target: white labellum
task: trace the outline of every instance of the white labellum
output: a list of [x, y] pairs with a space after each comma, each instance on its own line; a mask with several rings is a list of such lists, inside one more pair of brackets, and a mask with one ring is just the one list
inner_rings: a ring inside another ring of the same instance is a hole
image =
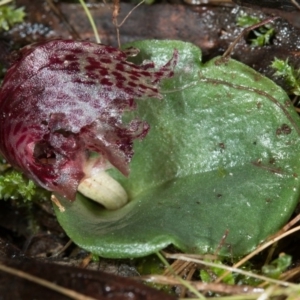
[[87, 197], [101, 204], [106, 208], [110, 210], [114, 210], [119, 208], [125, 205], [128, 201], [128, 197], [126, 192], [122, 186], [114, 179], [108, 174], [104, 171], [100, 171], [94, 173], [89, 177], [85, 179], [80, 183], [78, 187], [78, 191]]

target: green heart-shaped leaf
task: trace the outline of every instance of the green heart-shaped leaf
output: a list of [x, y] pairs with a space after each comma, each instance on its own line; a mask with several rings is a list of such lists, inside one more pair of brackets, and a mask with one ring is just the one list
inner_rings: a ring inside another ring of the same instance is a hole
[[[191, 253], [213, 253], [218, 249], [220, 255], [242, 255], [250, 251], [259, 243], [282, 226], [293, 212], [299, 196], [299, 178], [300, 162], [298, 155], [300, 149], [299, 120], [285, 92], [271, 81], [250, 68], [234, 60], [224, 61], [219, 57], [203, 65], [200, 60], [200, 50], [194, 45], [177, 41], [144, 41], [131, 44], [141, 50], [137, 62], [150, 58], [158, 66], [164, 64], [172, 55], [174, 48], [178, 49], [180, 58], [173, 78], [165, 80], [162, 84], [163, 100], [150, 99], [138, 102], [138, 109], [134, 113], [151, 125], [150, 131], [144, 140], [135, 142], [130, 177], [126, 178], [113, 169], [109, 171], [125, 188], [130, 198], [130, 203], [118, 211], [108, 211], [80, 195], [73, 204], [60, 199], [67, 210], [63, 213], [56, 212], [59, 221], [71, 239], [83, 248], [105, 257], [134, 257], [146, 255], [173, 244], [183, 251]], [[221, 242], [226, 232], [226, 240]]]

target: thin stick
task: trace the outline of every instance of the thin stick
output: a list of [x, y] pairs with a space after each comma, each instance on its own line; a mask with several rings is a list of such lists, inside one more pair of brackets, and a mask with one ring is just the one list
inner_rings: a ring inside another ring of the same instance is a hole
[[79, 0], [79, 1], [83, 8], [88, 18], [93, 30], [96, 41], [96, 42], [100, 44], [101, 42], [100, 37], [99, 37], [97, 29], [93, 18], [84, 0]]
[[[253, 286], [243, 285], [233, 285], [222, 283], [208, 283], [200, 281], [186, 281], [190, 284], [194, 286], [197, 290], [206, 291], [210, 291], [218, 293], [227, 294], [241, 294], [237, 296], [231, 296], [229, 297], [237, 297], [235, 299], [241, 300], [242, 299], [250, 299], [247, 297], [251, 296], [253, 299], [257, 299], [258, 295], [264, 292], [264, 289]], [[147, 275], [138, 278], [138, 280], [166, 285], [178, 285], [182, 286], [182, 283], [178, 281], [178, 279], [167, 277], [169, 276], [157, 275]], [[192, 298], [187, 298], [190, 300]], [[199, 300], [199, 298], [196, 299]], [[210, 299], [212, 298], [207, 298]]]
[[279, 279], [282, 280], [286, 281], [290, 280], [297, 275], [299, 275], [300, 271], [300, 266], [298, 266], [294, 268], [287, 271], [282, 274], [281, 274]]
[[276, 17], [271, 17], [264, 20], [258, 23], [248, 27], [242, 30], [242, 31], [237, 37], [229, 46], [222, 56], [223, 59], [225, 59], [229, 56], [230, 56], [237, 43], [241, 40], [241, 38], [245, 35], [250, 31], [267, 24], [279, 18], [279, 16], [274, 16]]
[[[196, 270], [195, 264], [192, 264], [191, 268], [188, 273], [185, 279], [186, 281], [191, 282], [191, 280]], [[185, 296], [187, 289], [186, 287], [183, 287], [181, 292], [180, 294], [180, 298], [183, 298]]]
[[81, 261], [80, 266], [80, 268], [86, 268], [88, 266], [92, 259], [92, 255], [93, 257], [92, 253], [90, 253]]
[[0, 270], [2, 271], [10, 274], [38, 284], [47, 288], [55, 291], [72, 299], [81, 300], [95, 300], [97, 299], [82, 294], [67, 288], [59, 286], [51, 282], [32, 275], [22, 271], [3, 265], [0, 262]]
[[135, 7], [130, 10], [126, 16], [118, 26], [121, 27], [132, 13], [133, 13], [133, 11], [139, 7], [139, 6], [145, 2], [145, 0], [142, 0], [142, 1], [138, 3]]
[[119, 0], [113, 0], [113, 5], [112, 20], [114, 25], [116, 29], [117, 41], [119, 49], [121, 46], [120, 38], [120, 34], [119, 30], [120, 26], [119, 27], [117, 18], [119, 14], [120, 8]]
[[300, 10], [300, 5], [295, 1], [297, 0], [291, 0], [291, 1], [295, 6], [296, 8]]
[[193, 258], [183, 254], [169, 254], [168, 257], [185, 261], [192, 262], [203, 265], [211, 267], [219, 268], [228, 271], [228, 273], [226, 272], [228, 274], [232, 272], [259, 279], [265, 281], [279, 285], [280, 285], [287, 287], [291, 287], [298, 288], [300, 287], [296, 284], [291, 283], [266, 277], [266, 276], [259, 275], [251, 272], [239, 269], [238, 268], [234, 266], [232, 267], [207, 261], [205, 261]]
[[[263, 250], [267, 248], [273, 244], [277, 242], [283, 238], [295, 232], [300, 230], [300, 226], [298, 226], [286, 232], [279, 236], [275, 237], [268, 241], [264, 243], [258, 247], [252, 252], [237, 263], [233, 265], [233, 268], [237, 268], [239, 267], [256, 255]], [[215, 282], [219, 282], [231, 272], [229, 271], [227, 272], [226, 272], [215, 281]]]
[[3, 0], [1, 1], [0, 2], [0, 6], [7, 4], [13, 1], [11, 0]]
[[73, 26], [74, 25], [70, 24], [65, 16], [56, 6], [53, 1], [54, 0], [46, 0], [51, 10], [61, 19], [68, 29], [70, 33], [74, 38], [79, 39], [80, 39], [80, 35], [79, 34]]
[[185, 287], [192, 292], [200, 299], [205, 300], [206, 298], [200, 293], [188, 282], [184, 280], [180, 277], [176, 275], [176, 274], [170, 265], [165, 258], [160, 252], [156, 252], [156, 254], [159, 258], [164, 264], [171, 272], [180, 283]]
[[300, 214], [298, 214], [298, 215], [286, 224], [279, 232], [280, 233], [275, 235], [278, 235], [282, 233], [287, 231], [297, 223], [300, 221]]
[[74, 241], [70, 240], [63, 246], [63, 248], [58, 251], [51, 256], [52, 257], [56, 257], [66, 250], [73, 242]]
[[177, 275], [180, 275], [181, 272], [188, 267], [190, 263], [188, 262], [184, 262], [180, 260], [176, 260], [170, 267], [172, 268], [172, 272], [171, 270], [167, 268], [164, 272], [163, 275], [168, 276], [174, 275], [174, 271]]
[[52, 194], [51, 196], [51, 200], [58, 208], [60, 212], [64, 212], [65, 210], [64, 206], [62, 205], [55, 195]]
[[218, 246], [215, 251], [214, 254], [215, 255], [217, 256], [221, 249], [224, 245], [229, 233], [229, 230], [227, 229], [226, 228], [225, 232], [222, 237], [220, 241]]
[[120, 24], [118, 24], [117, 17], [118, 16], [120, 7], [119, 6], [119, 0], [114, 0], [113, 9], [113, 24], [115, 25], [116, 29], [117, 37], [118, 47], [121, 48], [120, 35], [120, 28], [125, 22], [135, 9], [139, 7], [139, 6], [145, 2], [145, 0], [143, 0], [136, 5], [136, 6], [131, 9], [125, 17]]

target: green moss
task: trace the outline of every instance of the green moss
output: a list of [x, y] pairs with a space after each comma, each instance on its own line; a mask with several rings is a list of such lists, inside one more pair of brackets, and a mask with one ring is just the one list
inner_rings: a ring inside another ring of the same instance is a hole
[[282, 77], [285, 79], [286, 83], [289, 87], [289, 93], [292, 94], [299, 96], [300, 94], [300, 70], [295, 70], [295, 68], [289, 64], [288, 59], [284, 61], [284, 60], [279, 59], [275, 58], [271, 65], [272, 68], [276, 70], [276, 71], [274, 75], [276, 77]]
[[6, 31], [10, 29], [11, 27], [17, 23], [19, 23], [23, 22], [25, 15], [24, 9], [23, 7], [17, 8], [16, 9], [14, 5], [2, 5], [4, 6], [0, 6], [0, 30], [4, 30]]
[[[254, 35], [254, 38], [248, 38], [252, 46], [256, 47], [257, 46], [261, 47], [267, 45], [271, 43], [271, 39], [274, 37], [275, 33], [275, 29], [273, 28], [271, 24], [266, 24], [266, 25], [258, 27], [256, 30], [252, 30], [249, 35], [249, 36]], [[241, 27], [249, 27], [254, 25], [260, 22], [261, 20], [260, 18], [253, 16], [245, 14], [241, 14], [237, 19], [237, 25]]]
[[51, 194], [43, 189], [36, 186], [34, 182], [30, 180], [25, 177], [20, 173], [14, 170], [9, 170], [0, 176], [0, 198], [5, 200], [9, 199], [13, 199], [27, 201], [36, 200], [41, 199], [39, 200], [49, 199]]

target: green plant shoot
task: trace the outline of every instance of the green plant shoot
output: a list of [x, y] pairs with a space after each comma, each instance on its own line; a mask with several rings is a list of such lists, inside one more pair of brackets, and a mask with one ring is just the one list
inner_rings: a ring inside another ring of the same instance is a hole
[[282, 254], [284, 255], [280, 255], [279, 258], [276, 259], [269, 264], [262, 267], [262, 272], [264, 275], [274, 279], [278, 279], [283, 272], [290, 266], [292, 261], [292, 257], [290, 255]]
[[[272, 38], [274, 37], [275, 33], [275, 29], [270, 24], [266, 24], [266, 25], [260, 27], [256, 30], [253, 30], [252, 33], [254, 34], [255, 38], [250, 38], [249, 41], [250, 41], [252, 46], [257, 47], [257, 46], [261, 47], [270, 44]], [[241, 14], [237, 19], [237, 25], [241, 27], [249, 27], [254, 25], [260, 22], [261, 20], [260, 18], [253, 16], [252, 16], [245, 14]]]
[[22, 7], [18, 8], [14, 8], [16, 7], [12, 5], [2, 5], [4, 6], [0, 6], [0, 29], [3, 30], [7, 31], [8, 30], [15, 24], [23, 22], [25, 15], [24, 8]]
[[289, 93], [292, 94], [299, 96], [300, 94], [300, 69], [296, 70], [294, 67], [289, 64], [288, 59], [284, 61], [284, 60], [279, 59], [275, 58], [276, 59], [272, 62], [271, 67], [276, 70], [274, 76], [278, 77], [282, 77], [285, 79], [286, 83], [289, 87]]

